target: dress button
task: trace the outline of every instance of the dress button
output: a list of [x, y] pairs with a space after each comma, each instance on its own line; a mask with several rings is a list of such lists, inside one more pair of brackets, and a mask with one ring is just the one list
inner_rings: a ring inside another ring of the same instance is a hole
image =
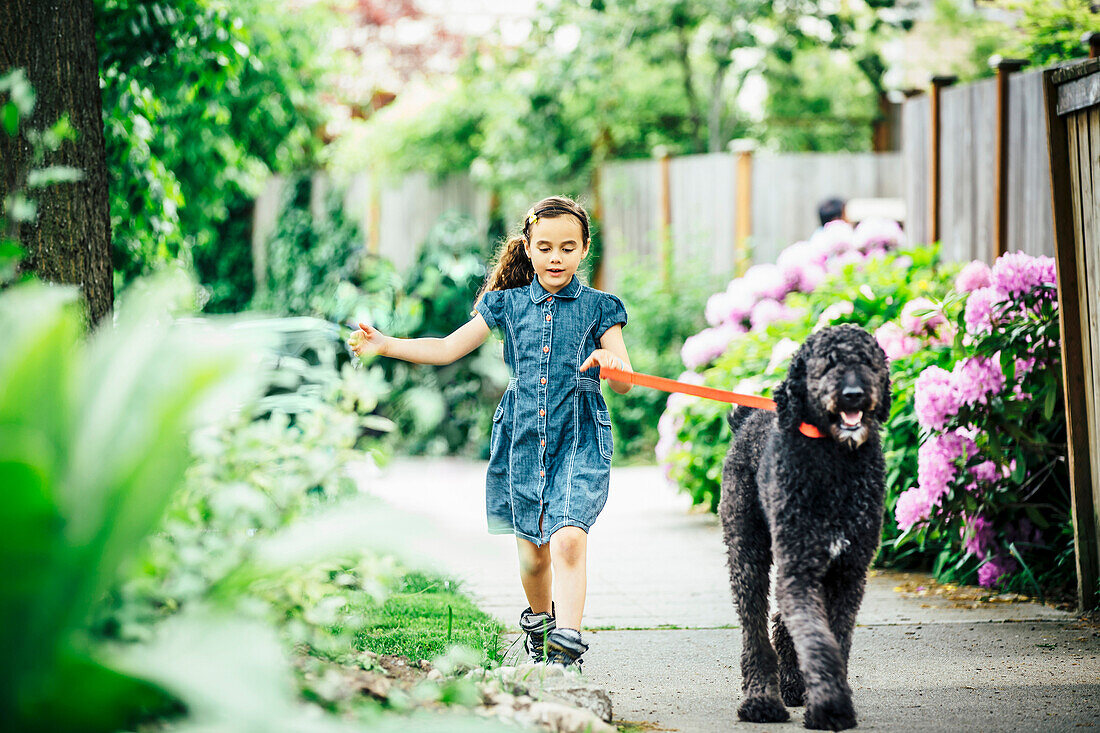
[[549, 314], [547, 314], [546, 317], [546, 321], [551, 321], [552, 316]]
[[545, 476], [545, 471], [541, 470], [540, 471], [540, 476], [543, 477]]
[[541, 441], [541, 445], [544, 446], [546, 445], [546, 443], [545, 439], [542, 439]]
[[543, 350], [545, 354], [549, 352], [549, 346], [544, 346]]
[[540, 416], [545, 416], [545, 411], [544, 409], [540, 409], [539, 412]]
[[547, 381], [546, 378], [541, 378], [541, 382], [542, 384], [546, 384]]

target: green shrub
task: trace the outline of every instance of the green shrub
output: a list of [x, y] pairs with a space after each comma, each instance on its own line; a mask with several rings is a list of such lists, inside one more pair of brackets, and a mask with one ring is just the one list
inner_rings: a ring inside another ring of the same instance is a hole
[[[703, 309], [707, 298], [719, 284], [719, 279], [699, 262], [678, 261], [670, 287], [664, 287], [660, 271], [622, 259], [617, 265], [620, 282], [617, 293], [623, 300], [628, 312], [628, 323], [623, 332], [633, 369], [638, 372], [675, 378], [683, 369], [679, 352], [686, 338], [704, 327]], [[658, 390], [636, 387], [623, 396], [605, 388], [605, 397], [613, 416], [617, 462], [651, 462], [658, 437], [657, 425], [669, 395]]]

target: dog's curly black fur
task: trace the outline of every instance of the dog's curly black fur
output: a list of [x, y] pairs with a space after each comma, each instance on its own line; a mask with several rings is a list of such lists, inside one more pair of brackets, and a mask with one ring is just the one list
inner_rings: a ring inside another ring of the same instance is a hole
[[[866, 573], [880, 540], [885, 482], [884, 460], [878, 430], [890, 413], [890, 383], [886, 356], [873, 337], [861, 328], [848, 324], [820, 330], [811, 335], [794, 355], [785, 381], [776, 389], [776, 413], [739, 407], [728, 418], [735, 435], [724, 464], [720, 514], [727, 548], [733, 594], [742, 623], [742, 701], [738, 717], [753, 722], [780, 722], [790, 718], [785, 706], [806, 705], [804, 721], [807, 728], [839, 730], [857, 725], [847, 678], [847, 666], [856, 614], [864, 592]], [[777, 567], [777, 605], [771, 642], [767, 636], [769, 572], [773, 557]], [[812, 439], [799, 432], [800, 423], [813, 424], [825, 437]]]

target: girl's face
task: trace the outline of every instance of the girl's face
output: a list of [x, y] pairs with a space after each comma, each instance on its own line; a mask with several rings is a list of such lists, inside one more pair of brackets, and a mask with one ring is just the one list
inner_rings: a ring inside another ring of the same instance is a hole
[[575, 216], [565, 214], [551, 218], [542, 216], [529, 230], [529, 237], [524, 246], [533, 266], [535, 273], [543, 287], [550, 292], [556, 292], [569, 283], [581, 262], [587, 255], [588, 243], [582, 240], [582, 226]]

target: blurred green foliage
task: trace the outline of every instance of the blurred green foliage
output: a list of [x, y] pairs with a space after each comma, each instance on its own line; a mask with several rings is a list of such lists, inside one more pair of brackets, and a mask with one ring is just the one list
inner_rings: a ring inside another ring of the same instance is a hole
[[325, 119], [317, 92], [327, 70], [335, 63], [323, 51], [327, 32], [338, 19], [324, 2], [290, 7], [251, 0], [185, 0], [178, 2], [135, 0], [96, 0], [96, 19], [108, 165], [112, 173], [109, 189], [117, 287], [176, 258], [193, 267], [209, 290], [209, 312], [241, 311], [251, 298], [253, 285], [249, 237], [252, 203], [270, 174], [313, 167], [321, 141], [317, 131]]
[[189, 287], [177, 283], [136, 293], [120, 307], [115, 326], [102, 329], [85, 344], [77, 290], [30, 282], [0, 293], [0, 332], [7, 347], [0, 359], [0, 421], [5, 440], [0, 441], [0, 482], [5, 488], [5, 516], [13, 523], [0, 544], [0, 561], [7, 577], [0, 595], [0, 627], [7, 661], [0, 686], [0, 717], [22, 730], [114, 730], [142, 712], [163, 706], [164, 698], [152, 688], [106, 667], [86, 634], [88, 617], [158, 519], [189, 462], [187, 436], [193, 425], [214, 419], [258, 390], [250, 362], [255, 344], [199, 327], [164, 328], [165, 316], [187, 301]]
[[[750, 135], [779, 144], [804, 145], [810, 149], [832, 149], [841, 143], [831, 122], [823, 127], [821, 140], [811, 118], [799, 138], [774, 137], [772, 119], [756, 125], [741, 112], [735, 102], [749, 73], [760, 71], [771, 89], [773, 71], [812, 49], [829, 49], [852, 62], [836, 65], [831, 78], [856, 90], [831, 102], [832, 115], [859, 118], [868, 128], [866, 96], [879, 88], [884, 67], [876, 50], [892, 30], [883, 12], [893, 1], [849, 3], [838, 13], [832, 3], [802, 0], [796, 2], [692, 0], [616, 0], [612, 2], [564, 1], [540, 12], [527, 39], [517, 45], [512, 38], [474, 48], [465, 59], [452, 86], [426, 109], [410, 117], [399, 102], [363, 123], [360, 130], [327, 149], [324, 158], [333, 166], [385, 168], [393, 174], [422, 169], [437, 175], [469, 170], [478, 183], [500, 193], [505, 212], [520, 212], [550, 188], [577, 196], [587, 192], [593, 169], [603, 160], [650, 156], [655, 146], [665, 145], [673, 154], [724, 150], [729, 139]], [[822, 93], [820, 88], [805, 90], [806, 78], [802, 84], [779, 84], [773, 93], [798, 99], [776, 111], [804, 107], [802, 99]], [[870, 79], [870, 84], [852, 84], [858, 78]]]
[[[388, 260], [366, 253], [358, 229], [341, 214], [342, 189], [337, 185], [326, 187], [324, 212], [316, 217], [309, 212], [310, 180], [301, 178], [287, 187], [286, 202], [268, 247], [268, 286], [253, 300], [254, 307], [274, 314], [315, 316], [336, 324], [367, 322], [389, 336], [401, 338], [443, 338], [468, 321], [476, 294], [486, 276], [489, 241], [471, 220], [456, 214], [445, 214], [430, 231], [409, 271], [402, 276]], [[492, 412], [509, 379], [499, 341], [490, 339], [471, 355], [445, 366], [424, 365], [377, 357], [365, 357], [363, 361], [381, 372], [391, 396], [378, 407], [379, 414], [396, 422], [397, 429], [383, 440], [387, 446], [409, 454], [461, 454], [486, 457]]]
[[[707, 326], [704, 315], [706, 300], [724, 284], [719, 276], [712, 273], [703, 263], [684, 260], [677, 261], [669, 288], [662, 283], [662, 275], [657, 269], [623, 261], [616, 268], [620, 281], [617, 287], [627, 309], [629, 321], [623, 332], [634, 371], [676, 379], [684, 369], [680, 354], [684, 341]], [[636, 387], [621, 395], [609, 389], [603, 391], [612, 415], [617, 462], [652, 463], [658, 437], [657, 423], [665, 408], [668, 394], [658, 390]]]
[[1097, 30], [1096, 14], [1092, 11], [1089, 0], [1008, 0], [997, 4], [997, 11], [1007, 11], [1014, 20], [1011, 25], [954, 0], [935, 0], [929, 34], [932, 44], [964, 42], [968, 52], [944, 68], [935, 69], [935, 73], [957, 75], [963, 82], [995, 75], [996, 70], [987, 63], [993, 55], [1026, 60], [1030, 68], [1035, 69], [1088, 56], [1088, 50], [1081, 40], [1086, 32]]

